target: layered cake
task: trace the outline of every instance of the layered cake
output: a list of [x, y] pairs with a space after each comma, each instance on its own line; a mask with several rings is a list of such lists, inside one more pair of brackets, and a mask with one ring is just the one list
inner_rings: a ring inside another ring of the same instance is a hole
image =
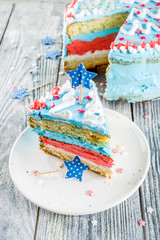
[[134, 102], [148, 101], [150, 100], [160, 98], [160, 82], [159, 78], [160, 74], [160, 0], [108, 0], [104, 1], [96, 0], [76, 0], [68, 5], [65, 11], [64, 30], [64, 43], [63, 56], [65, 69], [75, 69], [81, 60], [87, 68], [93, 68], [97, 66], [101, 66], [105, 64], [109, 61], [109, 65], [106, 72], [106, 78], [107, 86], [105, 96], [108, 100], [116, 100], [120, 99], [135, 103]]
[[[40, 148], [47, 153], [54, 155], [66, 161], [70, 161], [74, 159], [75, 156], [79, 156], [81, 162], [89, 166], [89, 169], [108, 177], [112, 177], [112, 168], [114, 164], [113, 162], [111, 149], [109, 143], [110, 136], [102, 105], [98, 96], [94, 82], [90, 79], [96, 74], [88, 72], [84, 69], [83, 65], [79, 65], [79, 70], [68, 72], [72, 79], [75, 78], [71, 85], [70, 81], [66, 80], [62, 87], [54, 87], [52, 90], [52, 94], [48, 93], [47, 96], [43, 97], [39, 100], [35, 100], [33, 104], [31, 104], [29, 111], [28, 120], [30, 125], [39, 136]], [[78, 83], [78, 78], [80, 74], [82, 80], [80, 86]]]

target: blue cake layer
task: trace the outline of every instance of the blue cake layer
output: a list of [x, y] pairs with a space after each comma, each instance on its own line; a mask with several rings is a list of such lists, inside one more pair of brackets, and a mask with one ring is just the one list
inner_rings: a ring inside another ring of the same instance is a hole
[[111, 158], [112, 158], [112, 152], [110, 147], [109, 146], [101, 147], [96, 146], [89, 143], [80, 139], [76, 139], [68, 136], [64, 134], [52, 132], [47, 130], [42, 131], [40, 128], [36, 128], [32, 130], [41, 136], [51, 139], [61, 142], [68, 143], [66, 144], [71, 144], [82, 147], [83, 148], [89, 149], [100, 153]]

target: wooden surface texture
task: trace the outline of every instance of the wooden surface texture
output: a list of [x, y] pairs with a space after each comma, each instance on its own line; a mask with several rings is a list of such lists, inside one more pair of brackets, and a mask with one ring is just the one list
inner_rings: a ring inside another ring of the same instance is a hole
[[[151, 166], [146, 179], [138, 191], [135, 192], [128, 200], [113, 208], [103, 212], [91, 215], [79, 216], [67, 216], [51, 213], [36, 206], [24, 198], [16, 189], [10, 177], [8, 167], [9, 156], [13, 143], [22, 131], [27, 125], [27, 115], [26, 108], [35, 98], [39, 98], [48, 90], [57, 84], [63, 84], [65, 76], [59, 74], [63, 70], [61, 58], [54, 60], [46, 60], [44, 54], [48, 51], [55, 49], [61, 52], [62, 44], [55, 44], [51, 47], [41, 45], [41, 39], [47, 36], [62, 40], [63, 14], [67, 1], [62, 1], [47, 2], [6, 3], [0, 3], [0, 15], [1, 17], [0, 26], [0, 130], [1, 135], [0, 142], [0, 236], [0, 240], [29, 240], [33, 239], [40, 240], [141, 240], [160, 240], [160, 234], [160, 159], [160, 101], [145, 103], [131, 104], [124, 102], [117, 101], [113, 102], [108, 102], [102, 99], [103, 106], [122, 113], [133, 121], [139, 126], [146, 136], [149, 142], [151, 150]], [[12, 86], [31, 88], [39, 84], [49, 82], [53, 83], [34, 91], [22, 101], [12, 99]], [[147, 222], [145, 227], [140, 227], [137, 222], [141, 219]], [[153, 214], [147, 213], [147, 207], [153, 207]], [[92, 226], [91, 220], [97, 220], [97, 226]], [[149, 119], [144, 119], [145, 114], [151, 115]], [[40, 59], [36, 58], [41, 55]], [[37, 71], [37, 75], [33, 74]]]

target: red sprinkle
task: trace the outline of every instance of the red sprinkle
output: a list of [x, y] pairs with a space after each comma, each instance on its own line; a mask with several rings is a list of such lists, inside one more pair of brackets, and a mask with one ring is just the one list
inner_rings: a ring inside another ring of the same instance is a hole
[[113, 49], [115, 45], [115, 43], [113, 41], [110, 46], [110, 49]]
[[124, 24], [127, 24], [128, 22], [129, 21], [125, 21]]
[[145, 39], [145, 36], [141, 36], [141, 39]]
[[79, 94], [76, 98], [76, 101], [80, 100], [79, 99]]
[[59, 96], [54, 96], [54, 100], [55, 100], [59, 99]]
[[93, 196], [94, 192], [92, 190], [88, 190], [87, 193], [88, 196]]
[[53, 97], [54, 96], [59, 95], [60, 88], [58, 86], [54, 86], [56, 87], [53, 87], [51, 91]]
[[146, 22], [148, 22], [148, 20], [146, 19], [143, 20]]
[[86, 96], [87, 101], [88, 100], [91, 100], [91, 97], [90, 96]]
[[119, 38], [120, 41], [123, 41], [124, 39], [124, 37]]
[[83, 113], [86, 111], [82, 109], [78, 109], [78, 112]]
[[126, 8], [130, 8], [130, 6], [126, 6]]
[[141, 7], [145, 7], [145, 4], [142, 4]]
[[31, 110], [36, 109], [34, 110], [42, 109], [46, 107], [46, 103], [45, 102], [41, 102], [36, 99], [35, 100], [30, 106], [30, 108]]
[[136, 49], [137, 49], [137, 45], [135, 44], [134, 43], [132, 47]]
[[140, 34], [142, 32], [139, 28], [137, 31], [137, 34]]
[[143, 48], [147, 47], [146, 46], [146, 42], [144, 41], [139, 45]]
[[160, 6], [160, 2], [159, 2], [155, 4], [157, 5], [155, 6]]
[[55, 106], [54, 102], [51, 107], [51, 108], [55, 107]]
[[155, 48], [155, 43], [152, 39], [149, 43], [149, 44], [151, 48]]
[[36, 176], [38, 175], [38, 170], [36, 170], [32, 173]]
[[139, 11], [137, 11], [136, 14], [138, 15], [142, 12]]
[[148, 8], [150, 10], [153, 8]]
[[119, 168], [115, 171], [117, 171], [117, 173], [123, 173], [124, 169], [123, 168]]
[[156, 19], [156, 21], [160, 21], [160, 19]]
[[157, 36], [159, 39], [160, 35], [160, 34], [156, 34], [156, 38]]
[[160, 28], [160, 24], [156, 24], [158, 28], [159, 26]]

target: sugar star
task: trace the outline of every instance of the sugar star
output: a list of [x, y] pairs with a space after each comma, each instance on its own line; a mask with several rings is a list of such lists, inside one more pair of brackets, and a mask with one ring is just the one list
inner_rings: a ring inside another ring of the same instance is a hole
[[45, 45], [53, 45], [53, 41], [54, 41], [56, 40], [49, 37], [44, 38], [46, 39], [42, 39], [42, 44]]
[[96, 76], [97, 74], [87, 71], [82, 63], [81, 62], [79, 66], [78, 66], [76, 70], [66, 71], [72, 79], [72, 88], [77, 87], [80, 85], [82, 85], [82, 86], [87, 88], [90, 89], [90, 80]]
[[153, 208], [152, 207], [148, 207], [147, 210], [148, 213], [152, 214], [153, 210]]
[[65, 161], [64, 163], [67, 168], [68, 172], [67, 170], [66, 177], [64, 178], [73, 178], [73, 177], [79, 180], [80, 181], [82, 181], [82, 177], [83, 171], [84, 171], [88, 168], [90, 167], [86, 165], [81, 162], [79, 157], [77, 156], [72, 160], [74, 161]]
[[46, 53], [46, 57], [44, 58], [49, 59], [54, 59], [62, 55], [61, 54], [61, 53], [54, 50], [50, 52], [48, 52]]
[[29, 95], [31, 93], [27, 92], [28, 91], [24, 88], [20, 88], [22, 89], [14, 89], [13, 92], [12, 98], [15, 99], [16, 98], [22, 100], [24, 97]]
[[97, 220], [94, 220], [94, 218], [91, 222], [93, 226], [97, 226]]
[[141, 220], [138, 221], [139, 225], [140, 226], [144, 226], [145, 227], [146, 222], [141, 219]]

